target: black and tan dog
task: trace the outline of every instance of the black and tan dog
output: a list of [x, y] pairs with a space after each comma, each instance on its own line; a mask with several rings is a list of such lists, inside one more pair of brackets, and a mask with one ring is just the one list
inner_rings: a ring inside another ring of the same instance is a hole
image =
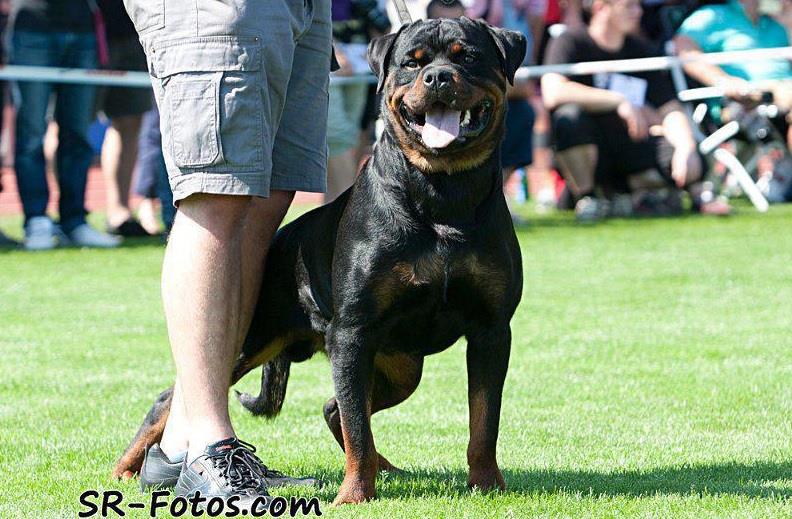
[[[526, 42], [520, 34], [466, 19], [418, 21], [370, 44], [368, 59], [379, 79], [386, 129], [353, 187], [332, 203], [310, 212], [280, 230], [270, 248], [260, 298], [248, 336], [234, 370], [233, 382], [264, 363], [261, 396], [240, 395], [244, 405], [258, 414], [276, 415], [282, 404], [291, 363], [305, 360], [318, 351], [326, 351], [331, 363], [336, 395], [325, 404], [324, 417], [346, 456], [346, 473], [335, 503], [357, 502], [374, 497], [376, 471], [395, 468], [376, 451], [370, 425], [371, 415], [408, 399], [420, 382], [424, 356], [445, 350], [462, 336], [466, 337], [469, 388], [470, 438], [468, 447], [469, 485], [485, 489], [506, 487], [495, 457], [502, 393], [510, 352], [510, 320], [520, 300], [522, 284], [521, 255], [502, 191], [499, 145], [504, 129], [506, 87], [525, 55]], [[134, 440], [115, 467], [116, 476], [129, 476], [139, 470], [144, 447], [159, 439], [168, 413], [170, 391], [161, 394]]]

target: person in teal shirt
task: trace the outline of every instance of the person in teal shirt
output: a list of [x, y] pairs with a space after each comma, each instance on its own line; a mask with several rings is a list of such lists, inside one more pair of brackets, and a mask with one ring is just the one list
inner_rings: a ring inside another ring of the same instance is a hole
[[[786, 29], [777, 21], [759, 12], [759, 0], [730, 0], [727, 4], [703, 6], [690, 15], [681, 25], [674, 40], [676, 51], [682, 57], [691, 57], [701, 53], [736, 51], [789, 46], [790, 42]], [[727, 96], [746, 103], [755, 102], [757, 93], [768, 91], [773, 92], [775, 104], [788, 113], [792, 107], [792, 62], [782, 59], [768, 60], [752, 59], [721, 66], [699, 62], [690, 62], [685, 65], [685, 71], [692, 77], [706, 86], [717, 86], [722, 88]], [[788, 139], [792, 143], [792, 132], [787, 131]]]
[[[771, 17], [758, 14], [758, 0], [732, 0], [725, 4], [704, 6], [697, 10], [683, 22], [677, 34], [690, 40], [702, 51], [706, 53], [736, 51], [789, 46], [789, 40], [785, 28]], [[746, 60], [738, 63], [726, 64], [721, 67], [723, 72], [731, 76], [754, 82], [759, 81], [788, 79], [792, 77], [792, 71], [789, 60]]]

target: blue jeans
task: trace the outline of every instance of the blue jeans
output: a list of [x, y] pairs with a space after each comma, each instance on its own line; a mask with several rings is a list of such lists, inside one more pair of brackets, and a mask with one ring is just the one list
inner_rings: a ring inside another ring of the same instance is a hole
[[[52, 92], [56, 94], [54, 117], [59, 127], [59, 143], [56, 157], [57, 175], [60, 192], [59, 209], [61, 228], [68, 233], [85, 221], [86, 211], [84, 205], [88, 169], [95, 155], [86, 135], [94, 114], [95, 87], [81, 84], [62, 84], [22, 81], [16, 84], [15, 101], [17, 106], [15, 164], [18, 186], [26, 220], [45, 215], [49, 197], [43, 150], [43, 140], [47, 127], [47, 112]], [[93, 33], [55, 33], [15, 31], [12, 40], [12, 64], [19, 65], [83, 68], [97, 68], [96, 40]]]

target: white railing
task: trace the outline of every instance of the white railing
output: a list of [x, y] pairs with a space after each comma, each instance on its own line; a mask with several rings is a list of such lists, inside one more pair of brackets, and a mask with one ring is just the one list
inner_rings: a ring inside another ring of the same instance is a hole
[[[688, 58], [683, 58], [668, 56], [623, 60], [586, 62], [571, 64], [545, 65], [519, 68], [516, 75], [518, 81], [539, 77], [546, 73], [556, 73], [564, 75], [585, 75], [607, 72], [641, 72], [657, 70], [668, 70], [690, 62], [699, 61], [714, 64], [736, 63], [748, 60], [792, 59], [792, 47], [775, 48], [703, 54]], [[7, 65], [0, 68], [0, 80], [33, 81], [136, 87], [150, 87], [150, 76], [145, 72], [75, 69]], [[336, 84], [355, 83], [375, 83], [375, 78], [370, 74], [351, 76], [331, 76], [331, 82]]]

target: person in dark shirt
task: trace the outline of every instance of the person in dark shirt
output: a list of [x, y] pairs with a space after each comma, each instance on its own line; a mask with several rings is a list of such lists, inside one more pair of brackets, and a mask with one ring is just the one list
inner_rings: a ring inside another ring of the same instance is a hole
[[[675, 187], [689, 189], [695, 207], [704, 212], [728, 213], [729, 207], [702, 191], [703, 161], [698, 153], [689, 119], [676, 99], [670, 77], [663, 71], [625, 74], [611, 73], [567, 77], [553, 72], [542, 77], [543, 101], [552, 114], [554, 138], [558, 164], [573, 195], [577, 198], [576, 213], [580, 220], [595, 220], [611, 214], [626, 215], [633, 211], [631, 200], [618, 194], [666, 184], [676, 193]], [[654, 54], [648, 44], [635, 36], [642, 12], [639, 0], [588, 0], [583, 6], [591, 12], [589, 25], [584, 29], [566, 32], [551, 42], [545, 58], [545, 64], [554, 64], [629, 59], [650, 57]], [[679, 205], [678, 201], [661, 210], [676, 211]]]
[[[120, 244], [120, 239], [94, 229], [86, 223], [85, 194], [88, 169], [93, 159], [94, 153], [87, 136], [89, 126], [93, 118], [95, 102], [95, 87], [83, 84], [56, 84], [21, 80], [17, 85], [17, 105], [15, 166], [19, 191], [25, 215], [25, 248], [29, 250], [50, 249], [60, 244], [94, 247], [114, 247]], [[93, 19], [96, 4], [86, 0], [20, 0], [14, 5], [15, 11], [10, 62], [16, 65], [95, 69], [97, 65], [97, 43]], [[59, 208], [60, 228], [45, 214], [49, 198], [42, 141], [47, 128], [47, 111], [52, 92], [56, 97], [54, 116], [58, 125], [57, 176], [60, 192]]]

